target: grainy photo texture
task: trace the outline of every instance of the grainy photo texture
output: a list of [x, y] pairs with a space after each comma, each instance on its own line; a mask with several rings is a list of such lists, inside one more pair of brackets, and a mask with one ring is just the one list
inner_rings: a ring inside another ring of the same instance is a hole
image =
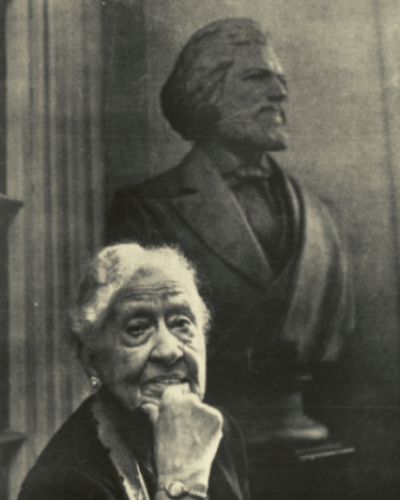
[[128, 500], [207, 499], [216, 500], [397, 499], [400, 493], [399, 250], [400, 155], [399, 150], [400, 0], [4, 0], [0, 7], [0, 498], [6, 500], [65, 499]]

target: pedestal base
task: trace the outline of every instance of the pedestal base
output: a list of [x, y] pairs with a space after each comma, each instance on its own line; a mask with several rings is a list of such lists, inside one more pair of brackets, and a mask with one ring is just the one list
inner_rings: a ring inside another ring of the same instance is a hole
[[345, 500], [350, 497], [350, 492], [348, 475], [349, 463], [354, 454], [353, 447], [330, 441], [325, 441], [317, 445], [303, 444], [291, 444], [286, 446], [281, 443], [276, 445], [258, 440], [246, 443], [249, 457], [249, 475], [252, 500]]
[[249, 462], [249, 476], [252, 500], [346, 500], [349, 495], [349, 481], [348, 474], [349, 462], [354, 453], [354, 448], [334, 441], [329, 435], [327, 426], [309, 417], [304, 410], [301, 390], [288, 389], [280, 391], [272, 391], [268, 393], [236, 396], [229, 409], [239, 422], [245, 437]]

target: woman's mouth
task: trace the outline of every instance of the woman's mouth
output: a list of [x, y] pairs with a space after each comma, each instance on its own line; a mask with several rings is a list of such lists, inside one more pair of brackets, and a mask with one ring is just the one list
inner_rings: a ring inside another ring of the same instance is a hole
[[173, 385], [178, 384], [182, 384], [187, 383], [189, 382], [187, 378], [183, 377], [175, 376], [158, 376], [160, 377], [155, 377], [146, 382], [146, 385], [149, 384]]
[[187, 384], [187, 387], [189, 387], [189, 380], [187, 377], [178, 375], [163, 375], [150, 378], [146, 382], [142, 384], [141, 389], [142, 397], [149, 398], [158, 400], [162, 398], [163, 394], [167, 387], [174, 385], [182, 385]]

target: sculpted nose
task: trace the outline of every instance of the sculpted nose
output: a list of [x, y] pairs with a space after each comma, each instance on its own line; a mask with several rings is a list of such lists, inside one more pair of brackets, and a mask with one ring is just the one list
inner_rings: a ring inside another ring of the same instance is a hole
[[155, 344], [151, 354], [151, 361], [169, 365], [173, 364], [183, 356], [182, 344], [176, 336], [171, 333], [163, 321], [159, 326], [159, 328], [155, 340]]
[[282, 102], [286, 100], [288, 95], [286, 85], [276, 76], [272, 76], [269, 82], [268, 91], [268, 99], [273, 102]]

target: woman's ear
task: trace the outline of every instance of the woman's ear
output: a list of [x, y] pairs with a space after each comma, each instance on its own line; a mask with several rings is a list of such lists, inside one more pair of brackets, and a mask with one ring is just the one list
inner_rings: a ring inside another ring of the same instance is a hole
[[99, 378], [99, 373], [95, 365], [95, 352], [87, 347], [83, 344], [81, 344], [78, 349], [78, 358], [85, 372], [89, 379], [93, 377]]

